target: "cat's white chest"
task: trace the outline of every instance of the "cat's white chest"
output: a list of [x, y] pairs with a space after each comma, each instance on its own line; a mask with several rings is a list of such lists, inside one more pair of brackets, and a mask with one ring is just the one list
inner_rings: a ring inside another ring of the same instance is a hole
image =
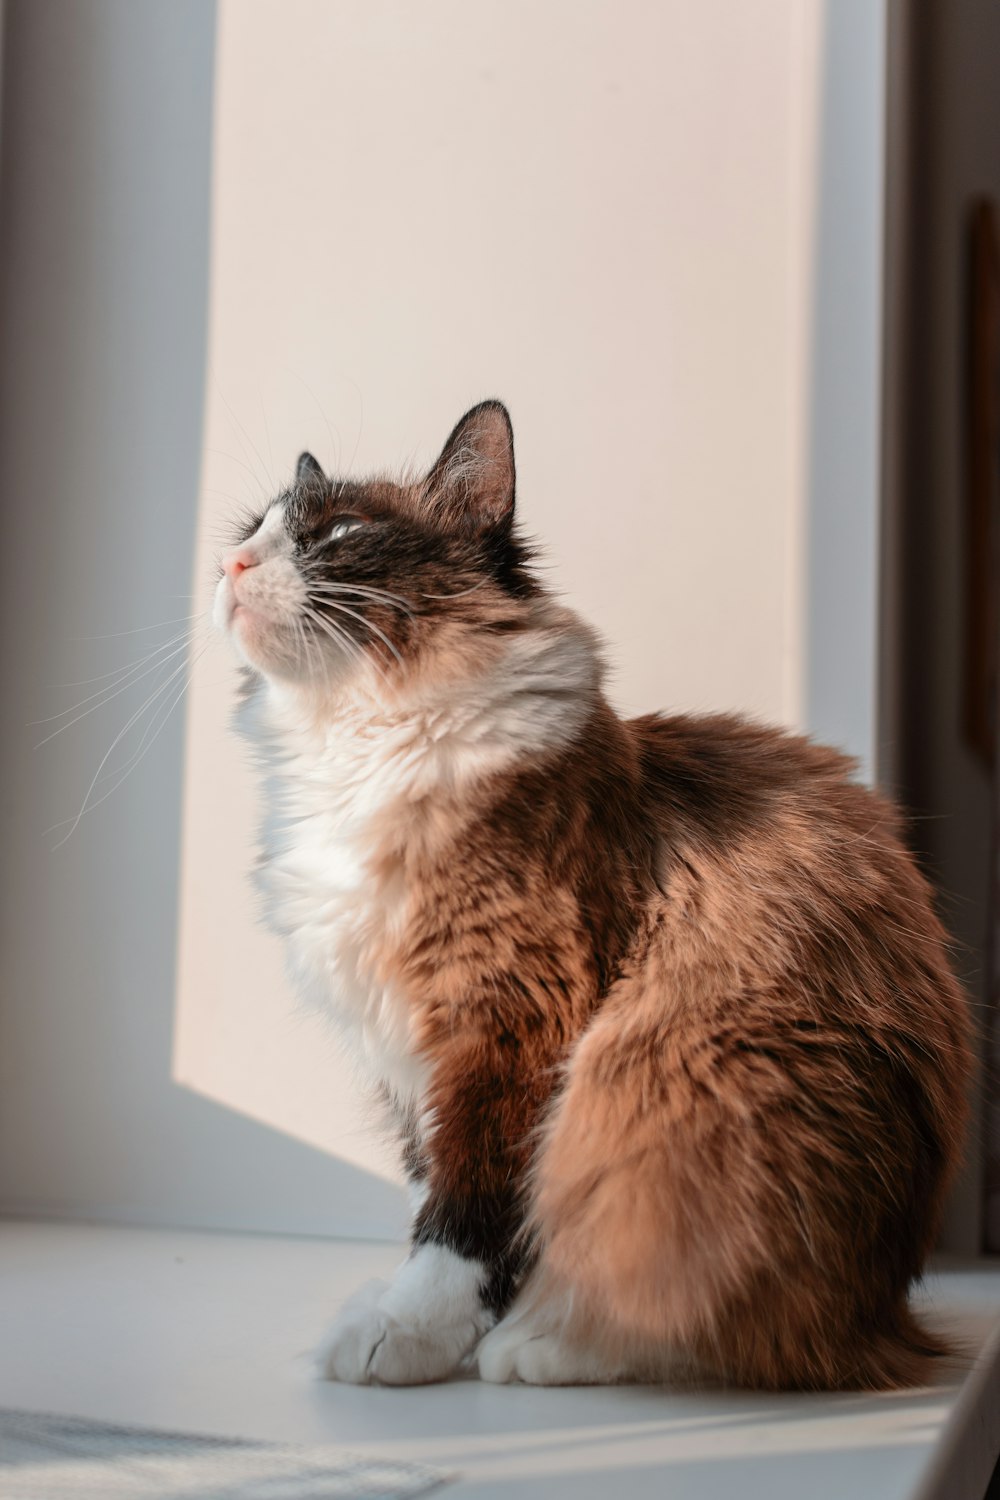
[[285, 938], [289, 968], [298, 993], [310, 1004], [336, 1020], [364, 1077], [388, 1088], [402, 1104], [417, 1104], [424, 1086], [424, 1067], [412, 1046], [412, 1014], [405, 995], [385, 976], [386, 962], [405, 927], [410, 897], [401, 862], [385, 855], [386, 830], [393, 811], [405, 796], [405, 747], [390, 732], [348, 722], [318, 740], [288, 738], [268, 783], [269, 806], [259, 880], [271, 923]]

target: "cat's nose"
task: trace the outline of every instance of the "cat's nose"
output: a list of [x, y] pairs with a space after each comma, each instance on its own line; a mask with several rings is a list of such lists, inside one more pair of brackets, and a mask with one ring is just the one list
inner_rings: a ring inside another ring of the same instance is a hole
[[231, 550], [223, 556], [222, 561], [223, 572], [233, 581], [243, 572], [255, 565], [257, 560], [247, 547], [240, 547]]

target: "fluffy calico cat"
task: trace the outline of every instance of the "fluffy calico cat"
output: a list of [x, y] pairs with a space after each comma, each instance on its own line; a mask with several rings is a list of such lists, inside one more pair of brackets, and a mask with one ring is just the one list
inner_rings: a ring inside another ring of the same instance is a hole
[[925, 882], [899, 840], [895, 811], [850, 779], [850, 762], [801, 738], [727, 716], [619, 718], [604, 698], [600, 649], [591, 631], [540, 584], [514, 523], [515, 475], [510, 421], [502, 404], [485, 401], [461, 419], [429, 474], [417, 480], [333, 481], [304, 453], [295, 478], [223, 557], [216, 616], [249, 667], [242, 716], [266, 763], [269, 812], [260, 880], [299, 988], [338, 1017], [398, 1125], [415, 1201], [411, 1251], [391, 1285], [368, 1288], [341, 1311], [324, 1356], [326, 1374], [338, 1381], [404, 1383], [442, 1380], [472, 1356], [485, 1380], [566, 1383], [667, 1379], [684, 1372], [764, 1388], [890, 1387], [922, 1381], [939, 1343], [916, 1323], [906, 1297], [931, 1245], [964, 1130], [969, 1024]]

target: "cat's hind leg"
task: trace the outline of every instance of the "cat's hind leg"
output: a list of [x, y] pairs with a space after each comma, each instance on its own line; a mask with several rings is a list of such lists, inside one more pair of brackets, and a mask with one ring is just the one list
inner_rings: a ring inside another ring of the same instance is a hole
[[493, 1383], [521, 1382], [539, 1385], [613, 1384], [628, 1378], [628, 1372], [624, 1366], [605, 1357], [599, 1349], [572, 1341], [567, 1335], [569, 1306], [567, 1293], [550, 1298], [533, 1298], [528, 1288], [517, 1300], [505, 1317], [487, 1334], [478, 1347], [476, 1361], [481, 1379]]
[[692, 1374], [690, 1360], [665, 1348], [651, 1349], [646, 1341], [619, 1338], [613, 1342], [588, 1336], [588, 1330], [574, 1317], [572, 1292], [546, 1287], [544, 1274], [530, 1278], [505, 1316], [484, 1336], [475, 1354], [480, 1378], [491, 1383], [520, 1382], [535, 1385], [606, 1385], [623, 1383], [674, 1382], [689, 1381]]
[[[936, 1166], [914, 1079], [899, 1060], [853, 1030], [796, 1025], [795, 997], [755, 1010], [753, 997], [742, 995], [667, 1014], [661, 998], [634, 990], [612, 997], [579, 1042], [542, 1136], [535, 1163], [530, 1224], [537, 1253], [531, 1304], [505, 1320], [479, 1346], [483, 1378], [561, 1383], [668, 1378], [679, 1357], [725, 1381], [765, 1388], [891, 1387], [922, 1382], [936, 1344], [912, 1321], [905, 1295], [933, 1229]], [[900, 1110], [908, 1087], [915, 1098], [911, 1114]]]

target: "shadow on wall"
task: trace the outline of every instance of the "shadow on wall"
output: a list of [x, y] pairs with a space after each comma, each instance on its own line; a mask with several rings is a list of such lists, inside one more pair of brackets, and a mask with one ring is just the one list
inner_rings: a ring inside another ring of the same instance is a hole
[[131, 776], [54, 854], [43, 832], [74, 809], [124, 715], [93, 713], [36, 753], [40, 730], [21, 728], [65, 706], [68, 693], [52, 691], [136, 654], [135, 641], [89, 641], [187, 612], [200, 470], [205, 384], [216, 13], [208, 0], [136, 5], [130, 0], [7, 1], [4, 11], [0, 300], [0, 476], [5, 522], [0, 599], [0, 673], [9, 733], [1, 750], [6, 885], [0, 942], [0, 1210], [11, 1212], [292, 1231], [398, 1234], [403, 1224], [401, 1193], [379, 1178], [197, 1097], [169, 1079], [174, 1019], [183, 725], [174, 713]]

